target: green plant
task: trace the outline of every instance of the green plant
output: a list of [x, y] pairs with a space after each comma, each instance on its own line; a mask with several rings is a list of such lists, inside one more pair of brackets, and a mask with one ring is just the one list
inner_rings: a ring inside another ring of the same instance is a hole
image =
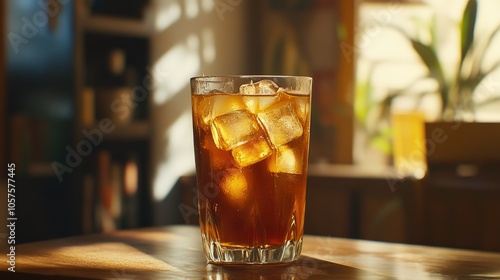
[[377, 66], [377, 63], [373, 63], [369, 68], [367, 77], [359, 80], [356, 84], [354, 109], [354, 113], [357, 126], [366, 134], [366, 145], [370, 146], [383, 153], [389, 155], [392, 153], [392, 147], [391, 143], [392, 129], [384, 120], [386, 120], [390, 114], [390, 107], [394, 94], [389, 94], [386, 98], [381, 101], [375, 99], [373, 95], [373, 87], [371, 78]]
[[[486, 52], [494, 38], [500, 31], [500, 26], [497, 26], [491, 34], [483, 41], [475, 40], [476, 24], [477, 12], [478, 4], [477, 0], [469, 0], [463, 13], [462, 19], [459, 27], [460, 31], [460, 57], [458, 67], [448, 80], [437, 52], [436, 41], [436, 32], [434, 28], [430, 29], [431, 40], [427, 43], [415, 38], [399, 27], [393, 26], [394, 29], [402, 33], [405, 37], [409, 39], [413, 48], [428, 70], [428, 74], [421, 78], [432, 78], [438, 83], [438, 91], [442, 104], [441, 116], [445, 120], [472, 120], [474, 113], [473, 95], [476, 89], [485, 79], [490, 73], [500, 68], [500, 60], [487, 69], [484, 69], [483, 64]], [[421, 94], [427, 94], [427, 92]]]

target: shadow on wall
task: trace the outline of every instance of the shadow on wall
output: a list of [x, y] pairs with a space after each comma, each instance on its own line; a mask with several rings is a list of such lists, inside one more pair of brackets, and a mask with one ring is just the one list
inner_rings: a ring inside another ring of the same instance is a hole
[[156, 86], [153, 92], [151, 109], [155, 136], [152, 145], [152, 178], [153, 224], [157, 225], [179, 222], [178, 218], [180, 214], [178, 194], [173, 188], [180, 176], [194, 171], [194, 151], [193, 147], [189, 79], [194, 76], [203, 75], [238, 74], [248, 72], [248, 48], [246, 42], [246, 17], [248, 9], [246, 1], [233, 1], [225, 0], [219, 1], [203, 0], [171, 1], [153, 0], [150, 7], [153, 14], [155, 30], [151, 40], [152, 71]]

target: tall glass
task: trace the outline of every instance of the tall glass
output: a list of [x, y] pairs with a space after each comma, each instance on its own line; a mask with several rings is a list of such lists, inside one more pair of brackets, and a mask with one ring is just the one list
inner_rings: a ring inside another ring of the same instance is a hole
[[420, 179], [426, 175], [427, 167], [425, 145], [425, 128], [424, 130], [425, 117], [424, 113], [415, 111], [407, 112], [396, 112], [398, 111], [392, 113], [392, 121], [394, 134], [393, 137], [393, 145], [394, 149], [393, 154], [394, 165], [398, 176], [403, 178], [408, 176]]
[[253, 263], [257, 264], [289, 262], [297, 259], [301, 253], [304, 219], [309, 145], [312, 78], [291, 76], [208, 76], [191, 78], [192, 104], [199, 218], [204, 251], [208, 261], [212, 263]]

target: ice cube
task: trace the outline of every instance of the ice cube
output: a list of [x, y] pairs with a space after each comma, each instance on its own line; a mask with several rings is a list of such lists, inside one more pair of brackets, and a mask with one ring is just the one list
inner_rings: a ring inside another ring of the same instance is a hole
[[203, 93], [223, 92], [228, 93], [233, 93], [234, 91], [234, 82], [233, 80], [229, 80], [225, 81], [223, 80], [219, 81], [211, 80], [213, 81], [201, 83], [200, 85]]
[[290, 148], [288, 145], [284, 145], [277, 148], [275, 154], [270, 159], [268, 165], [269, 171], [273, 173], [301, 174], [303, 166], [302, 157], [302, 151], [300, 150]]
[[251, 165], [264, 159], [271, 155], [272, 151], [267, 141], [262, 134], [261, 136], [257, 137], [246, 143], [233, 149], [232, 152], [233, 157], [239, 167], [245, 167]]
[[224, 173], [221, 177], [220, 188], [225, 197], [227, 197], [231, 202], [241, 206], [247, 200], [248, 196], [248, 192], [249, 184], [247, 179], [244, 173], [240, 169], [232, 168], [233, 169], [228, 169], [224, 171]]
[[300, 121], [296, 113], [295, 106], [291, 103], [285, 100], [286, 101], [281, 101], [258, 113], [258, 118], [266, 130], [270, 140], [276, 147], [286, 144], [302, 135], [303, 129]]
[[256, 114], [262, 110], [266, 109], [268, 107], [278, 100], [278, 96], [243, 96], [243, 101], [247, 107], [249, 111], [253, 113], [254, 114]]
[[269, 80], [262, 80], [257, 82], [248, 84], [244, 84], [240, 86], [240, 93], [247, 95], [275, 95], [278, 91], [279, 87], [273, 81]]
[[194, 110], [195, 110], [193, 115], [195, 123], [196, 122], [201, 127], [206, 128], [208, 124], [211, 109], [211, 105], [207, 106], [209, 103], [209, 99], [205, 97], [201, 97], [203, 98], [198, 98], [192, 99], [192, 105]]
[[211, 129], [214, 142], [219, 149], [230, 150], [251, 140], [261, 129], [254, 115], [245, 110], [237, 110], [214, 118], [211, 124]]
[[303, 95], [294, 94], [280, 89], [279, 93], [280, 97], [280, 100], [286, 100], [294, 104], [298, 118], [300, 119], [301, 123], [305, 123], [307, 121], [309, 109], [309, 96]]
[[232, 95], [217, 95], [219, 96], [214, 96], [215, 100], [213, 104], [212, 113], [212, 118], [214, 118], [227, 113], [238, 110], [244, 110], [246, 107], [242, 100], [240, 96]]
[[303, 97], [294, 97], [295, 106], [297, 114], [297, 115], [303, 124], [307, 121], [308, 121], [309, 111], [310, 110], [309, 105], [310, 104], [308, 95]]
[[246, 105], [242, 101], [241, 97], [235, 95], [227, 94], [221, 95], [210, 95], [206, 97], [202, 100], [199, 108], [201, 108], [201, 114], [203, 123], [208, 124], [210, 121], [219, 116], [233, 111], [246, 109]]

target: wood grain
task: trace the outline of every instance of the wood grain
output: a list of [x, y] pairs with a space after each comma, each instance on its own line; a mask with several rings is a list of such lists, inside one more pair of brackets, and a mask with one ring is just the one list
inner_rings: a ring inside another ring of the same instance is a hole
[[500, 254], [472, 251], [337, 238], [312, 236], [305, 236], [302, 258], [290, 264], [278, 265], [219, 265], [207, 264], [201, 249], [199, 228], [194, 226], [170, 226], [163, 227], [121, 231], [104, 234], [82, 236], [18, 245], [17, 250], [16, 272], [0, 271], [1, 279], [36, 279], [214, 279], [496, 279], [500, 278]]

